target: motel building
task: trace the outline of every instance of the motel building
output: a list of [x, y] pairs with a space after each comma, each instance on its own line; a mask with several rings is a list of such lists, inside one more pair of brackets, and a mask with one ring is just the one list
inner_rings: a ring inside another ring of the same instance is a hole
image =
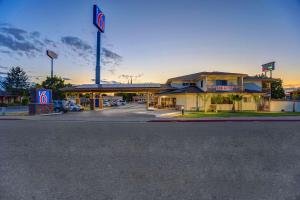
[[[146, 108], [153, 107], [159, 109], [183, 109], [189, 111], [215, 111], [216, 109], [220, 111], [228, 111], [232, 110], [234, 105], [236, 110], [243, 111], [254, 111], [258, 110], [265, 111], [269, 111], [271, 92], [271, 83], [279, 79], [267, 78], [261, 78], [240, 73], [220, 72], [201, 72], [197, 73], [181, 76], [168, 79], [165, 84], [87, 84], [74, 86], [62, 89], [65, 94], [67, 99], [75, 98], [77, 103], [81, 103], [79, 98], [88, 93], [91, 109], [97, 108], [102, 108], [102, 104], [103, 100], [102, 95], [107, 94], [112, 95], [116, 93], [134, 93], [145, 96], [146, 104]], [[233, 102], [231, 96], [236, 95], [241, 98], [237, 101]]]

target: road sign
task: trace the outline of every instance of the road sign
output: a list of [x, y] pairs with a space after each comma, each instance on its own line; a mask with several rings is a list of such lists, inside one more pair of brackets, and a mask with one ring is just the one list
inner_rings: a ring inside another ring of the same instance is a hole
[[37, 91], [36, 89], [36, 93], [37, 101], [35, 101], [39, 104], [49, 104], [53, 101], [52, 100], [51, 90], [43, 89], [38, 89]]
[[105, 16], [103, 12], [101, 11], [97, 5], [94, 5], [93, 23], [102, 33], [104, 33], [105, 27]]
[[275, 62], [272, 62], [264, 64], [262, 66], [262, 71], [264, 72], [271, 71], [275, 70]]

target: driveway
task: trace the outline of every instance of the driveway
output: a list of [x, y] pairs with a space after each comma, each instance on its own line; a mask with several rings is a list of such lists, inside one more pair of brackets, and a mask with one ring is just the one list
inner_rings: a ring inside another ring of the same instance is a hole
[[22, 116], [17, 118], [24, 119], [37, 120], [41, 120], [70, 121], [103, 121], [126, 122], [142, 122], [152, 120], [158, 117], [163, 117], [164, 114], [173, 113], [175, 112], [171, 110], [165, 110], [147, 111], [145, 105], [146, 104], [127, 104], [127, 105], [115, 107], [109, 107], [102, 110], [87, 111], [79, 112], [70, 112], [63, 114], [46, 115], [26, 116]]

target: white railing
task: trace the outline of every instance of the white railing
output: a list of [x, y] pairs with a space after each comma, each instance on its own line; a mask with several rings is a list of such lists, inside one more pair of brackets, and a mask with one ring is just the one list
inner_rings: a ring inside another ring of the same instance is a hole
[[243, 87], [241, 86], [234, 85], [222, 86], [215, 85], [211, 86], [212, 85], [208, 86], [207, 87], [207, 91], [210, 92], [238, 92], [243, 91]]

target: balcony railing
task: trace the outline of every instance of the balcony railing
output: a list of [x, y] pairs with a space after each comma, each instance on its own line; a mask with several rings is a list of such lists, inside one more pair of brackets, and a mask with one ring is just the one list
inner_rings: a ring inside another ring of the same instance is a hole
[[211, 86], [212, 85], [208, 86], [207, 87], [207, 91], [210, 92], [239, 92], [243, 91], [243, 87], [241, 86], [234, 85], [222, 86], [215, 85]]

